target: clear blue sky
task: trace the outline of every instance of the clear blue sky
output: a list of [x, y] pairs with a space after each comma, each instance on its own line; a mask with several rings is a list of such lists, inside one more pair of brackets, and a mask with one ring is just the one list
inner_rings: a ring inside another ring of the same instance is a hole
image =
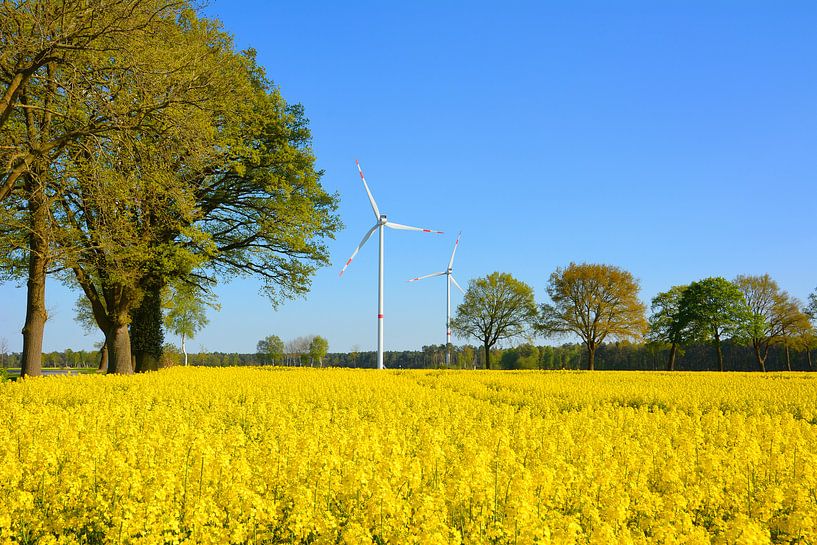
[[[328, 337], [331, 351], [375, 349], [377, 242], [373, 237], [340, 281], [338, 271], [374, 220], [353, 162], [359, 157], [380, 209], [395, 221], [447, 231], [442, 237], [395, 231], [386, 232], [386, 349], [410, 349], [444, 341], [444, 279], [408, 284], [405, 279], [444, 269], [457, 231], [464, 232], [454, 272], [461, 284], [496, 270], [509, 272], [533, 286], [539, 300], [545, 300], [546, 278], [555, 268], [576, 261], [609, 263], [629, 269], [640, 279], [645, 303], [661, 290], [708, 276], [768, 273], [801, 300], [817, 286], [815, 199], [817, 192], [817, 2], [638, 1], [612, 2], [467, 2], [372, 3], [231, 1], [215, 0], [206, 12], [221, 19], [241, 47], [256, 47], [258, 57], [289, 101], [303, 103], [311, 120], [315, 150], [327, 190], [340, 192], [344, 228], [330, 244], [333, 266], [317, 273], [309, 296], [272, 310], [253, 281], [237, 281], [219, 288], [223, 308], [191, 344], [193, 349], [252, 352], [258, 339], [273, 332], [285, 339], [311, 333]], [[90, 347], [100, 335], [85, 336], [72, 324], [74, 295], [51, 283], [47, 300], [53, 316], [46, 329], [45, 350]], [[0, 334], [14, 351], [21, 349], [24, 290], [0, 285]]]

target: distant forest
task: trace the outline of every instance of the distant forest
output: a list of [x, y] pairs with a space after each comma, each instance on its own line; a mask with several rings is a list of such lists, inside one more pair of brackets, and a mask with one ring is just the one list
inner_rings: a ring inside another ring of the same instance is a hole
[[[585, 347], [580, 344], [565, 344], [560, 346], [543, 346], [523, 345], [515, 348], [493, 350], [492, 359], [502, 369], [586, 369]], [[609, 343], [599, 346], [596, 358], [596, 370], [665, 370], [670, 349], [650, 344]], [[444, 367], [445, 345], [431, 345], [415, 351], [385, 351], [385, 367], [393, 369], [431, 369]], [[782, 345], [770, 348], [767, 364], [767, 371], [814, 371], [813, 351], [786, 350]], [[245, 366], [268, 365], [264, 356], [252, 353], [207, 352], [189, 355], [189, 364], [195, 366]], [[719, 369], [714, 347], [710, 344], [690, 345], [676, 357], [676, 371], [713, 371]], [[99, 351], [69, 351], [43, 353], [43, 366], [48, 367], [84, 368], [99, 366]], [[751, 347], [728, 342], [723, 343], [725, 366], [727, 371], [757, 371], [758, 367]], [[348, 353], [328, 353], [323, 360], [323, 367], [376, 368], [376, 354], [373, 350]], [[476, 346], [452, 346], [452, 368], [484, 369], [481, 352]], [[284, 366], [319, 366], [304, 355], [290, 354], [284, 358]], [[168, 345], [165, 351], [163, 366], [179, 365], [182, 359], [175, 348]], [[0, 355], [0, 368], [19, 368], [20, 353]]]

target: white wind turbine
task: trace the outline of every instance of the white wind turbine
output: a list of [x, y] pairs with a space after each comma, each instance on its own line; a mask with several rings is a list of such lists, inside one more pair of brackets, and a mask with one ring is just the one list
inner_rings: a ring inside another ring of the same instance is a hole
[[402, 230], [417, 231], [429, 233], [442, 234], [443, 232], [409, 226], [387, 221], [387, 216], [380, 213], [376, 203], [368, 186], [358, 160], [356, 164], [375, 216], [377, 222], [365, 235], [362, 240], [340, 272], [341, 276], [357, 254], [375, 231], [379, 229], [379, 264], [378, 287], [378, 332], [377, 369], [384, 369], [383, 352], [384, 290], [384, 227]]
[[451, 317], [450, 296], [452, 283], [464, 294], [465, 292], [453, 277], [453, 267], [454, 257], [457, 249], [461, 234], [457, 236], [448, 266], [446, 271], [437, 272], [408, 280], [412, 282], [424, 279], [443, 275], [447, 276], [446, 305], [447, 312], [446, 317], [446, 358], [445, 360], [446, 366], [450, 366], [450, 351], [449, 347], [451, 342], [451, 331], [450, 327]]

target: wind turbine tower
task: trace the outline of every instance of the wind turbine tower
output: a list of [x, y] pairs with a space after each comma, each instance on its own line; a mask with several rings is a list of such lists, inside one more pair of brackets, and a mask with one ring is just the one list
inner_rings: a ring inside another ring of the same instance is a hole
[[365, 235], [340, 272], [341, 276], [357, 254], [375, 231], [379, 230], [379, 254], [377, 332], [377, 369], [385, 369], [383, 356], [384, 344], [384, 232], [386, 227], [399, 230], [418, 231], [428, 233], [440, 234], [444, 232], [409, 226], [388, 221], [386, 214], [381, 214], [370, 190], [358, 161], [356, 160], [358, 170], [376, 219], [376, 223]]
[[450, 325], [451, 321], [451, 307], [450, 302], [451, 282], [464, 294], [465, 292], [457, 282], [453, 276], [453, 265], [455, 255], [461, 235], [461, 233], [457, 236], [447, 269], [444, 271], [437, 272], [408, 280], [411, 282], [433, 277], [446, 275], [447, 279], [446, 284], [447, 285], [446, 296], [446, 358], [445, 360], [446, 366], [450, 366], [450, 355], [451, 333]]

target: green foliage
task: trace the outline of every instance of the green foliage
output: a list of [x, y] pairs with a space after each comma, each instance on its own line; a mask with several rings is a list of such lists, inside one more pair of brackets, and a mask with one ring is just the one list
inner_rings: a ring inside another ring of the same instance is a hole
[[542, 304], [537, 329], [545, 335], [554, 336], [574, 334], [581, 338], [587, 349], [588, 369], [595, 369], [594, 356], [596, 347], [606, 340], [640, 340], [647, 330], [644, 306], [638, 298], [639, 284], [632, 274], [618, 267], [601, 264], [579, 264], [571, 263], [568, 267], [556, 269], [550, 276], [547, 289], [553, 304]]
[[176, 281], [165, 288], [162, 293], [163, 301], [162, 305], [165, 310], [164, 325], [171, 333], [191, 339], [205, 326], [209, 323], [206, 313], [207, 306], [219, 311], [220, 307], [213, 293], [197, 285], [181, 281]]
[[310, 342], [309, 349], [309, 356], [312, 361], [316, 361], [322, 364], [323, 359], [327, 353], [329, 345], [328, 340], [320, 336], [314, 336]]
[[680, 344], [684, 341], [685, 327], [681, 319], [680, 306], [683, 293], [687, 288], [686, 284], [671, 287], [668, 291], [659, 293], [652, 299], [651, 306], [652, 313], [649, 319], [649, 330], [648, 337], [649, 341]]
[[451, 328], [458, 336], [475, 338], [481, 341], [486, 353], [486, 367], [490, 368], [490, 350], [498, 341], [517, 337], [529, 331], [536, 316], [536, 307], [532, 287], [506, 273], [495, 272], [485, 277], [470, 281], [462, 303], [458, 306], [456, 314], [451, 323]]
[[[258, 91], [237, 114], [222, 147], [229, 152], [229, 160], [209, 171], [196, 180], [196, 193], [200, 214], [193, 226], [205, 234], [207, 244], [193, 246], [206, 260], [204, 267], [214, 278], [253, 275], [265, 280], [264, 291], [275, 306], [284, 299], [305, 294], [309, 289], [311, 276], [318, 267], [329, 264], [329, 254], [324, 242], [342, 225], [337, 215], [338, 196], [327, 194], [320, 184], [322, 172], [315, 169], [315, 158], [311, 148], [311, 136], [302, 106], [287, 104], [276, 88], [270, 88], [265, 80], [256, 79]], [[245, 59], [256, 78], [263, 72], [251, 56]]]
[[161, 357], [164, 343], [164, 332], [162, 326], [162, 314], [160, 294], [158, 290], [146, 290], [139, 305], [133, 312], [130, 326], [131, 348], [134, 353], [148, 354], [157, 359]]
[[266, 360], [260, 363], [270, 363], [274, 364], [282, 362], [285, 350], [284, 343], [281, 338], [275, 335], [271, 335], [266, 337], [258, 342], [256, 351], [258, 355]]
[[743, 294], [736, 285], [721, 277], [710, 277], [690, 284], [683, 293], [680, 303], [680, 320], [688, 329], [691, 339], [700, 342], [713, 339], [745, 337], [751, 321], [751, 311], [747, 305]]
[[159, 365], [162, 368], [181, 365], [183, 361], [181, 352], [174, 344], [166, 343], [163, 347], [162, 354]]
[[722, 339], [729, 338], [741, 342], [749, 336], [749, 330], [753, 323], [752, 314], [740, 289], [733, 283], [721, 277], [711, 277], [693, 283], [684, 291], [680, 303], [680, 320], [686, 330], [691, 341], [700, 342], [713, 341], [717, 351], [718, 367], [720, 371], [725, 371], [725, 366], [721, 345]]
[[526, 343], [514, 348], [505, 351], [502, 356], [501, 361], [501, 365], [503, 369], [515, 370], [524, 369], [535, 369], [539, 368], [539, 364], [540, 352], [538, 348], [530, 343]]
[[808, 295], [808, 303], [805, 309], [811, 320], [817, 319], [817, 290]]

